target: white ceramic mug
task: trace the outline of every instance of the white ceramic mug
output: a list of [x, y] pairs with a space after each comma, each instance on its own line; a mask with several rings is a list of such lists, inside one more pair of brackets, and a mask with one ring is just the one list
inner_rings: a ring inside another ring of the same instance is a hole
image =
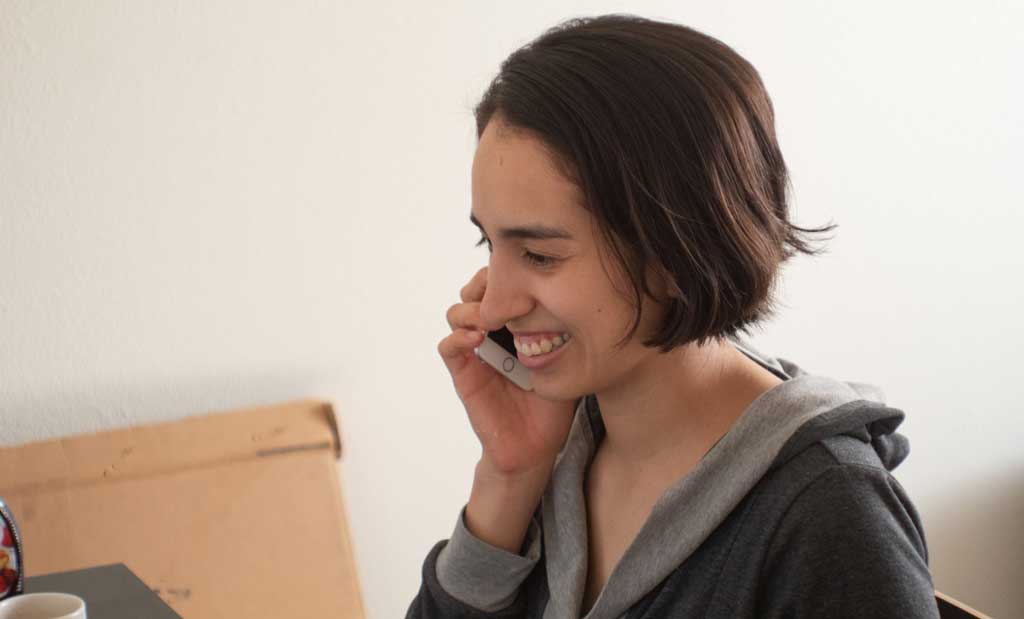
[[73, 594], [50, 592], [24, 593], [0, 601], [0, 619], [86, 619], [86, 605], [83, 599]]

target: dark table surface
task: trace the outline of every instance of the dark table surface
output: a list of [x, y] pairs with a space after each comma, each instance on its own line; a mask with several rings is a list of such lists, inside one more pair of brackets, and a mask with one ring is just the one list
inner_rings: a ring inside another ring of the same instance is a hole
[[126, 565], [120, 563], [70, 571], [29, 577], [25, 579], [24, 593], [43, 592], [59, 592], [75, 594], [86, 600], [86, 609], [89, 619], [182, 619], [179, 615], [162, 601], [160, 597], [132, 572]]

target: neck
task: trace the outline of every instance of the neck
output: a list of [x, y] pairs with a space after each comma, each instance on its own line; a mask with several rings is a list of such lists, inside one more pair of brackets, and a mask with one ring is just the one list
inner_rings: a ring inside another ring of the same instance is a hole
[[698, 460], [725, 433], [758, 395], [782, 381], [749, 359], [724, 339], [710, 342], [699, 348], [694, 344], [665, 353], [656, 353], [635, 368], [631, 376], [614, 387], [595, 394], [606, 430], [600, 449], [604, 459], [633, 469], [669, 466], [674, 462]]

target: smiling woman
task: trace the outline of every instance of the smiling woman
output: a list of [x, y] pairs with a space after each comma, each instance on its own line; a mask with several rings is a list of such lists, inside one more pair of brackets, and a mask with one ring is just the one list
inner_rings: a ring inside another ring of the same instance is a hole
[[[478, 142], [472, 165], [472, 220], [489, 250], [488, 263], [474, 275], [446, 316], [453, 332], [437, 346], [483, 448], [470, 497], [449, 540], [438, 542], [423, 564], [423, 583], [407, 617], [524, 617], [552, 619], [689, 616], [718, 617], [937, 617], [923, 528], [911, 500], [889, 472], [908, 455], [906, 438], [895, 432], [904, 414], [885, 405], [880, 390], [866, 383], [849, 383], [809, 373], [790, 361], [761, 354], [739, 336], [775, 313], [773, 293], [781, 265], [798, 253], [813, 255], [807, 236], [834, 228], [804, 229], [789, 222], [786, 167], [776, 141], [772, 105], [754, 68], [724, 43], [684, 26], [618, 14], [563, 22], [509, 56], [475, 108]], [[483, 331], [510, 330], [520, 363], [529, 369], [533, 391], [524, 391], [472, 356]]]

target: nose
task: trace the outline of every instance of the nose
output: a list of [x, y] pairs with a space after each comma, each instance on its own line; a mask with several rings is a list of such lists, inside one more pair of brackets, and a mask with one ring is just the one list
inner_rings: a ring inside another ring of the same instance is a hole
[[521, 277], [511, 270], [506, 269], [495, 260], [493, 254], [487, 271], [486, 286], [479, 310], [483, 328], [489, 331], [499, 330], [510, 321], [526, 314], [532, 309], [534, 304], [525, 284]]

